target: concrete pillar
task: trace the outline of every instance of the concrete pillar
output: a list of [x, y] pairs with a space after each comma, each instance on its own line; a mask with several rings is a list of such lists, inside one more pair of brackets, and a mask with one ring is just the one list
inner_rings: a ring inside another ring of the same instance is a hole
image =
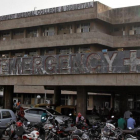
[[13, 38], [12, 30], [10, 30], [10, 40], [14, 39]]
[[23, 92], [21, 95], [21, 104], [23, 104]]
[[40, 49], [37, 49], [37, 53], [39, 57], [41, 53]]
[[13, 53], [9, 52], [9, 58], [12, 58], [12, 54]]
[[133, 94], [134, 105], [134, 109], [137, 109], [137, 94]]
[[70, 105], [74, 105], [74, 97], [75, 96], [71, 95], [71, 100]]
[[94, 21], [90, 21], [90, 32], [94, 31]]
[[129, 26], [127, 24], [125, 27], [125, 35], [129, 35]]
[[55, 35], [58, 35], [58, 28], [56, 24], [54, 28]]
[[77, 113], [79, 113], [79, 112], [86, 118], [87, 104], [87, 92], [85, 87], [77, 87]]
[[56, 87], [55, 86], [54, 91], [53, 103], [57, 105], [58, 106], [62, 105], [61, 104], [61, 88], [60, 87]]
[[74, 46], [71, 47], [71, 52], [74, 53], [75, 53], [74, 48]]
[[27, 29], [25, 27], [24, 32], [24, 38], [27, 38]]
[[38, 37], [41, 37], [42, 35], [42, 28], [40, 26], [38, 29]]
[[57, 48], [54, 48], [54, 54], [57, 55], [57, 50], [58, 52]]
[[111, 100], [110, 107], [113, 108], [114, 108], [115, 95], [116, 94], [111, 94]]
[[72, 25], [72, 33], [76, 33], [76, 26], [74, 22]]
[[128, 98], [126, 93], [120, 93], [120, 113], [123, 114], [124, 114], [124, 113], [128, 108]]
[[4, 86], [4, 108], [7, 109], [13, 109], [13, 98], [14, 86]]

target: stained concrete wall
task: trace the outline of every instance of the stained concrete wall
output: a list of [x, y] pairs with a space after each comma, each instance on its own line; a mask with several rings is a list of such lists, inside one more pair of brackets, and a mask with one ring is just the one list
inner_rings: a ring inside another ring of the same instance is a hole
[[50, 47], [61, 46], [76, 45], [93, 44], [95, 43], [100, 44], [107, 46], [113, 47], [113, 37], [104, 33], [99, 32], [95, 31], [92, 32], [86, 33], [80, 33], [68, 34], [58, 35], [43, 37], [25, 38], [21, 39], [5, 41], [0, 42], [0, 51], [12, 50], [23, 49], [35, 48]]
[[2, 21], [1, 22], [0, 30], [4, 30], [20, 28], [31, 27], [41, 25], [45, 25], [62, 23], [78, 21], [92, 19], [100, 19], [106, 22], [114, 24], [118, 24], [129, 23], [138, 22], [140, 21], [139, 10], [140, 6], [136, 6], [120, 8], [113, 9], [99, 2], [94, 2], [94, 7], [92, 8], [77, 10], [64, 12], [51, 14], [44, 15], [31, 17], [17, 19]]
[[[25, 18], [16, 19], [4, 21], [1, 21], [0, 31], [1, 30], [6, 30], [11, 29], [24, 28], [36, 26], [40, 26], [53, 24], [73, 22], [78, 22], [89, 20], [91, 23], [91, 32], [78, 34], [77, 33], [71, 34], [49, 36], [45, 37], [40, 36], [42, 37], [27, 38], [17, 39], [19, 37], [12, 36], [8, 37], [5, 41], [1, 41], [0, 44], [0, 51], [13, 50], [34, 48], [62, 46], [75, 45], [96, 44], [100, 44], [106, 46], [114, 48], [123, 47], [131, 47], [135, 46], [138, 47], [140, 42], [139, 41], [139, 35], [127, 36], [116, 36], [106, 35], [108, 34], [112, 34], [113, 23], [114, 24], [121, 24], [139, 22], [140, 20], [139, 14], [139, 10], [140, 6], [127, 7], [123, 8], [112, 9], [109, 7], [99, 2], [94, 2], [94, 7], [92, 8], [65, 12], [45, 15], [38, 16]], [[26, 33], [25, 32], [24, 37], [26, 36], [27, 37]], [[13, 38], [13, 40], [10, 39]], [[97, 19], [99, 20], [94, 20]], [[104, 21], [106, 22], [101, 22]]]
[[34, 85], [34, 86], [38, 85], [63, 86], [81, 86], [85, 85], [90, 86], [96, 85], [109, 86], [139, 86], [140, 84], [140, 74], [94, 74], [90, 75], [91, 74], [87, 75], [53, 75], [43, 76], [45, 75], [39, 76], [1, 76], [0, 79], [0, 85]]
[[129, 47], [139, 47], [140, 45], [140, 35], [131, 35], [129, 36], [114, 36], [113, 39], [113, 47], [115, 48], [124, 47], [122, 48]]
[[23, 18], [10, 20], [2, 21], [1, 22], [0, 30], [4, 30], [20, 28], [31, 27], [41, 25], [55, 24], [62, 23], [77, 21], [92, 19], [96, 18], [96, 5], [95, 3], [93, 8], [83, 9], [79, 10], [71, 11], [64, 12], [51, 14], [38, 16]]
[[110, 23], [113, 24], [120, 24], [129, 23], [140, 22], [140, 17], [139, 14], [140, 16], [139, 8], [140, 10], [140, 5], [137, 6], [127, 7], [112, 9], [109, 7], [99, 2], [97, 2], [97, 18]]

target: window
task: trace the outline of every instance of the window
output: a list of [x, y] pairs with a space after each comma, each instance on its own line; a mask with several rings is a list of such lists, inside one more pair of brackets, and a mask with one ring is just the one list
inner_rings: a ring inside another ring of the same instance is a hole
[[15, 31], [14, 30], [13, 35], [20, 35], [24, 33], [23, 30], [18, 30], [20, 31]]
[[60, 113], [52, 109], [46, 109], [48, 112], [54, 115], [62, 115]]
[[87, 97], [87, 107], [89, 107], [89, 94]]
[[29, 37], [37, 37], [38, 36], [37, 31], [37, 29], [33, 29], [35, 30], [28, 30]]
[[79, 50], [80, 53], [86, 53], [91, 52], [90, 47], [80, 47]]
[[77, 33], [81, 33], [81, 32], [85, 33], [86, 32], [90, 32], [90, 23], [85, 23], [81, 24], [78, 24], [77, 27]]
[[44, 36], [53, 36], [55, 34], [54, 29], [54, 27], [48, 27], [50, 28], [45, 28], [43, 35]]
[[41, 114], [46, 113], [46, 111], [44, 110], [39, 109], [38, 112], [39, 115], [43, 115]]
[[8, 58], [9, 56], [9, 54], [2, 54], [2, 58]]
[[118, 28], [116, 28], [118, 27], [114, 28], [114, 32], [119, 32], [120, 30], [119, 26]]
[[2, 118], [4, 119], [8, 118], [12, 118], [12, 117], [9, 111], [2, 111]]
[[21, 53], [15, 53], [15, 56], [18, 57], [22, 57], [24, 55]]
[[26, 113], [34, 114], [38, 114], [38, 110], [36, 109], [29, 109], [31, 110], [27, 110]]
[[68, 95], [61, 95], [61, 105], [68, 105]]
[[37, 56], [39, 54], [35, 51], [33, 52], [29, 52], [29, 56]]
[[2, 33], [2, 36], [9, 36], [10, 34], [10, 32], [6, 32]]
[[81, 24], [81, 32], [90, 32], [90, 23], [84, 23], [86, 24]]
[[71, 49], [69, 47], [68, 49], [66, 48], [64, 49], [60, 49], [60, 54], [70, 54], [71, 53]]
[[45, 53], [50, 54], [54, 54], [55, 52], [55, 50], [54, 49], [50, 49]]

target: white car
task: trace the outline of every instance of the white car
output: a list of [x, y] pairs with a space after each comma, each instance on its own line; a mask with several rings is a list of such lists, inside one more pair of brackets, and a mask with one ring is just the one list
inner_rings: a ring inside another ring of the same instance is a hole
[[31, 109], [24, 110], [25, 114], [24, 118], [25, 117], [29, 122], [41, 122], [41, 116], [43, 113], [47, 113], [48, 117], [50, 115], [55, 117], [56, 122], [60, 124], [64, 124], [65, 119], [66, 120], [70, 122], [72, 122], [72, 119], [70, 117], [63, 115], [56, 111], [52, 109], [48, 108], [29, 108]]

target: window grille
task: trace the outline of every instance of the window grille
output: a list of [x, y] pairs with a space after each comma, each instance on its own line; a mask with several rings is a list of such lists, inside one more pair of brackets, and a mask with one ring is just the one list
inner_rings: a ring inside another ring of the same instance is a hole
[[60, 52], [60, 54], [70, 54], [71, 53], [71, 49], [61, 49]]
[[81, 47], [80, 49], [79, 47], [79, 52], [82, 53], [87, 53], [91, 51], [90, 47]]

